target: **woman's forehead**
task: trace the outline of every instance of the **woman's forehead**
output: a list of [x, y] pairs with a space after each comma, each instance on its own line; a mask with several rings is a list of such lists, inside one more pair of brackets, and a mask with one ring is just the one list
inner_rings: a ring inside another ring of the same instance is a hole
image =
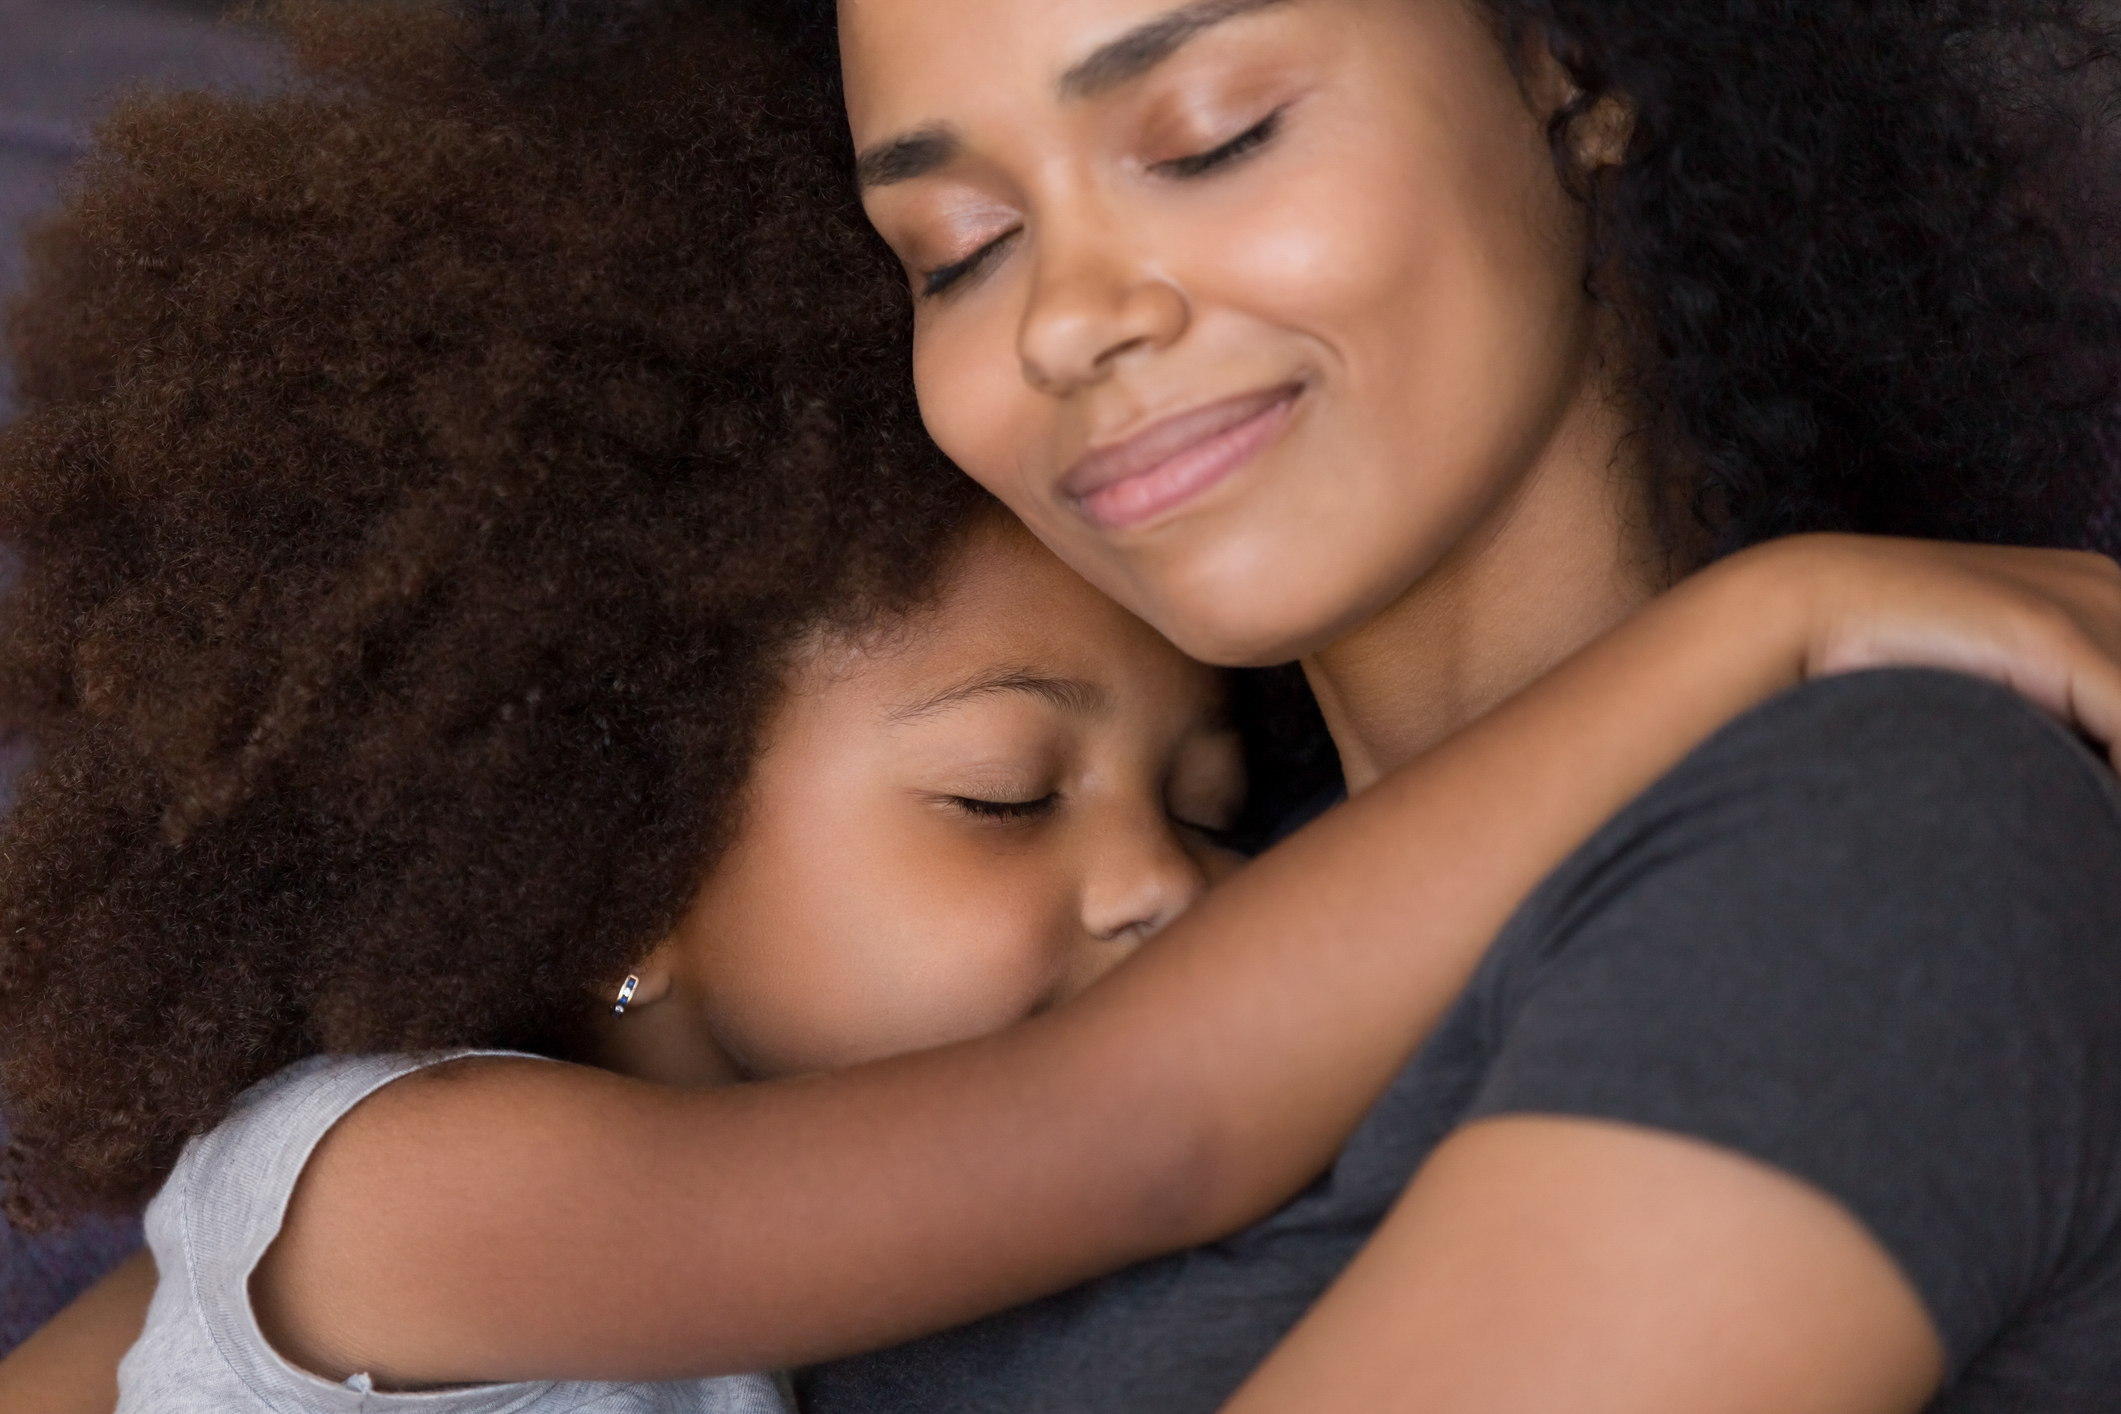
[[1143, 75], [1201, 35], [1261, 12], [1304, 7], [1304, 0], [1026, 0], [840, 0], [841, 40], [852, 104], [883, 98], [893, 104], [922, 96], [933, 102], [962, 93], [929, 85], [946, 73], [978, 77], [983, 88], [1007, 86], [1023, 97], [1026, 82], [1058, 103], [1094, 99]]

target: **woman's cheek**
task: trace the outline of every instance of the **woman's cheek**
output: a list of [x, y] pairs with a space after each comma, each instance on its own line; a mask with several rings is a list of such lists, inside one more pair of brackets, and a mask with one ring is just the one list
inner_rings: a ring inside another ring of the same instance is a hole
[[985, 308], [943, 307], [923, 312], [917, 321], [914, 354], [915, 386], [925, 425], [937, 444], [953, 462], [1027, 519], [1028, 485], [1016, 484], [1020, 470], [1037, 459], [1033, 439], [1040, 437], [1039, 400], [1023, 379], [1012, 322], [1001, 308], [1001, 290], [979, 289], [967, 293]]

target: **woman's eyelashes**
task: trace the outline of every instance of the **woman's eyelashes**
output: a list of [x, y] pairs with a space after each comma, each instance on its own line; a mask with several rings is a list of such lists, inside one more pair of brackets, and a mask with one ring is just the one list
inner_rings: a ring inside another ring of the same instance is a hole
[[1278, 108], [1254, 125], [1225, 142], [1206, 151], [1150, 164], [1149, 170], [1159, 175], [1185, 179], [1197, 178], [1229, 165], [1262, 148], [1275, 138], [1287, 108]]
[[[1185, 180], [1203, 177], [1243, 159], [1271, 142], [1279, 132], [1287, 107], [1277, 109], [1245, 131], [1207, 151], [1153, 163], [1147, 168], [1153, 174]], [[1019, 226], [1003, 232], [958, 261], [925, 272], [922, 277], [922, 295], [930, 299], [943, 295], [991, 263], [1022, 230]]]
[[1012, 228], [983, 245], [969, 255], [951, 264], [927, 272], [923, 278], [923, 295], [929, 299], [943, 294], [988, 263], [1018, 232], [1019, 228]]

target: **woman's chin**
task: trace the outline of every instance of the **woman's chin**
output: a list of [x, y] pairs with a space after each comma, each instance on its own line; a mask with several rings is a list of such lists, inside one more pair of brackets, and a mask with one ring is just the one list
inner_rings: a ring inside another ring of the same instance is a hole
[[1144, 618], [1184, 653], [1201, 662], [1228, 668], [1268, 667], [1284, 664], [1312, 655], [1332, 643], [1346, 628], [1335, 615], [1302, 613], [1299, 603], [1264, 601], [1250, 585], [1248, 591], [1204, 600], [1162, 604]]
[[1353, 530], [1333, 538], [1347, 547], [1341, 554], [1288, 554], [1275, 536], [1280, 527], [1272, 517], [1253, 515], [1233, 530], [1226, 517], [1213, 536], [1182, 532], [1124, 554], [1100, 545], [1079, 564], [1095, 583], [1193, 659], [1221, 667], [1262, 667], [1288, 663], [1321, 652], [1358, 626], [1403, 590], [1408, 573], [1395, 557], [1380, 555]]

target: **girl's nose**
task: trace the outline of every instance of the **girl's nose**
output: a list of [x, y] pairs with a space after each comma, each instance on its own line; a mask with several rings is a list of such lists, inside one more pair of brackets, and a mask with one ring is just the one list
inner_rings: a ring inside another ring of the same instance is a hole
[[1144, 820], [1135, 828], [1106, 836], [1087, 870], [1082, 891], [1082, 926], [1084, 934], [1102, 944], [1139, 945], [1185, 911], [1207, 889], [1208, 879], [1169, 821], [1159, 815], [1153, 823]]
[[1113, 824], [1097, 831], [1081, 885], [1079, 927], [1065, 954], [1057, 958], [1050, 988], [1037, 1009], [1043, 1010], [1077, 995], [1187, 909], [1209, 887], [1208, 877], [1160, 811], [1154, 818]]

